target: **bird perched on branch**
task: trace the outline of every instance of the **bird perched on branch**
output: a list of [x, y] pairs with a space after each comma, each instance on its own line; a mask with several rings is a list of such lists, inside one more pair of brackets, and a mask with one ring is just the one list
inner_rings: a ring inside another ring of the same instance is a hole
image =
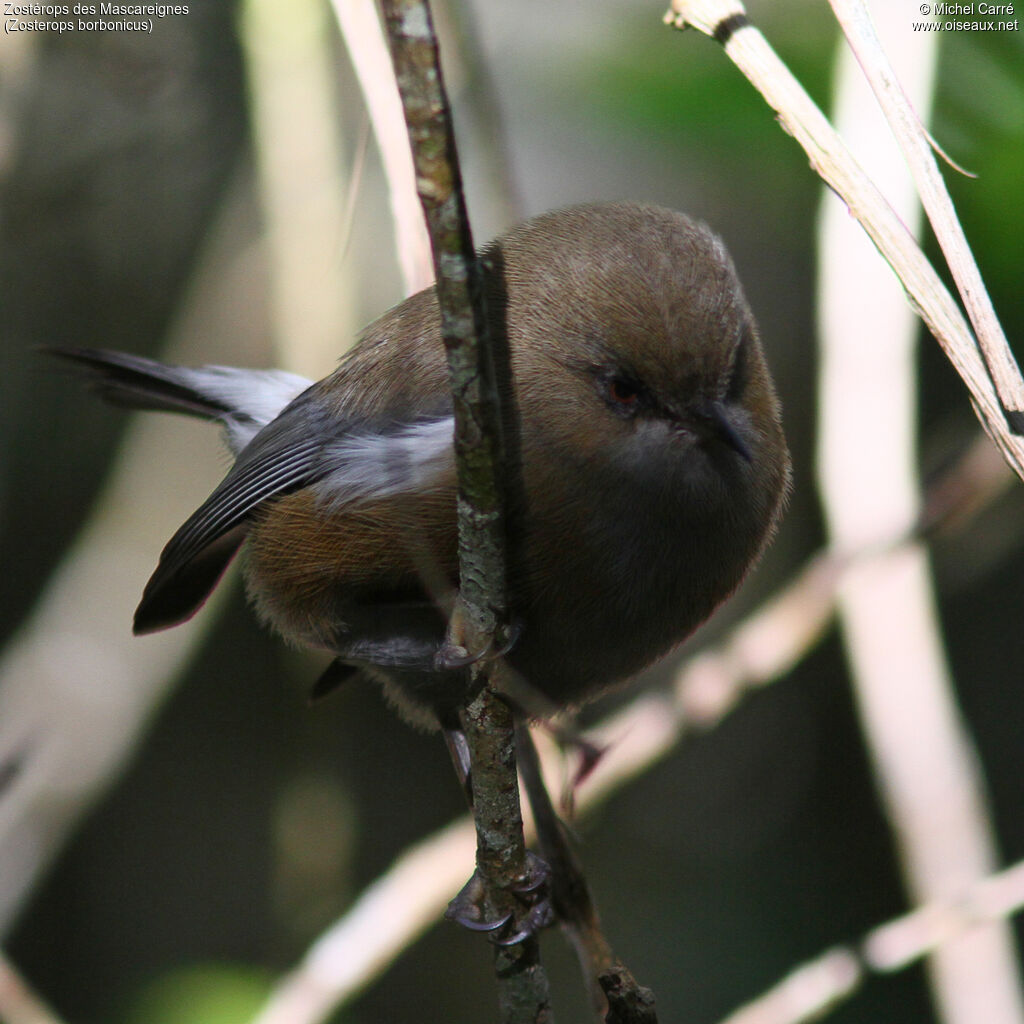
[[[788, 488], [789, 462], [776, 397], [753, 318], [724, 246], [706, 227], [678, 213], [638, 203], [582, 205], [531, 219], [492, 243], [481, 254], [500, 382], [512, 397], [509, 596], [517, 638], [503, 657], [549, 707], [575, 706], [632, 676], [680, 643], [737, 587], [772, 535]], [[436, 296], [432, 287], [411, 297], [372, 323], [333, 373], [316, 383], [278, 371], [170, 366], [134, 355], [96, 350], [55, 350], [88, 369], [103, 397], [132, 406], [185, 413], [221, 422], [236, 461], [226, 477], [166, 545], [134, 618], [136, 633], [179, 625], [199, 609], [240, 547], [248, 593], [260, 617], [292, 642], [330, 651], [338, 664], [376, 676], [408, 718], [449, 725], [472, 696], [469, 669], [439, 657], [446, 631], [445, 596], [459, 586], [452, 406]]]

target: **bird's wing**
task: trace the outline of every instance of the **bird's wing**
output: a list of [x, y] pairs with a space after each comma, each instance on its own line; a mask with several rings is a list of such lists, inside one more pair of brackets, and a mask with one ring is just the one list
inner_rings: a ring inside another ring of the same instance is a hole
[[429, 485], [430, 478], [451, 464], [452, 418], [447, 413], [406, 423], [343, 423], [329, 413], [312, 391], [297, 398], [280, 416], [263, 429], [243, 451], [225, 479], [168, 542], [135, 614], [134, 632], [145, 633], [175, 625], [191, 617], [205, 601], [244, 540], [247, 520], [258, 506], [269, 499], [309, 487], [329, 514], [330, 506], [378, 500], [392, 494]]

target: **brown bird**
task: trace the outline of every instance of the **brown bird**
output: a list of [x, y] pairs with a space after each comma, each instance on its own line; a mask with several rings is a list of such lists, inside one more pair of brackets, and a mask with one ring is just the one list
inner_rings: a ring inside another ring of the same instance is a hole
[[[634, 675], [685, 639], [739, 584], [772, 535], [787, 491], [790, 471], [778, 404], [752, 315], [723, 244], [707, 228], [679, 213], [638, 203], [583, 205], [530, 219], [482, 252], [491, 328], [508, 360], [504, 384], [511, 391], [516, 429], [509, 601], [519, 632], [506, 660], [551, 706], [577, 705]], [[87, 349], [57, 352], [90, 368], [100, 391], [112, 401], [218, 419], [237, 458], [226, 478], [167, 544], [135, 615], [137, 634], [173, 626], [195, 614], [243, 543], [247, 590], [261, 618], [294, 643], [328, 650], [340, 664], [374, 674], [408, 717], [450, 725], [469, 697], [469, 670], [438, 661], [447, 622], [439, 594], [458, 586], [452, 406], [435, 292], [432, 287], [404, 301], [368, 327], [334, 372], [316, 384], [277, 371], [173, 367], [131, 355]]]

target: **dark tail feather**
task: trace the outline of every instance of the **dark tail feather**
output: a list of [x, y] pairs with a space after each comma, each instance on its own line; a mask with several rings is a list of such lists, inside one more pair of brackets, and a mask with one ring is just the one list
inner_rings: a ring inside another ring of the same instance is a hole
[[41, 351], [73, 363], [85, 372], [92, 390], [110, 403], [129, 408], [175, 412], [213, 420], [222, 420], [228, 416], [237, 416], [238, 412], [225, 403], [198, 391], [189, 384], [181, 368], [136, 355], [108, 350], [80, 348], [45, 347]]

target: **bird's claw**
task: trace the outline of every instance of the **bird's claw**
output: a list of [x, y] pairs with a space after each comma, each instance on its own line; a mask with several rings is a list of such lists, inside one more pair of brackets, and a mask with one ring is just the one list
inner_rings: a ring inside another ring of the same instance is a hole
[[454, 921], [464, 927], [470, 930], [482, 933], [495, 932], [502, 928], [511, 921], [513, 916], [510, 911], [509, 913], [492, 921], [483, 920], [481, 921], [472, 920], [467, 917], [454, 914], [446, 913], [446, 917]]
[[487, 652], [471, 653], [465, 647], [450, 642], [446, 640], [438, 649], [434, 657], [434, 668], [439, 671], [454, 670], [468, 667], [480, 660]]
[[[554, 911], [548, 892], [550, 870], [545, 862], [534, 854], [527, 852], [527, 872], [520, 884], [511, 889], [512, 896], [525, 905], [525, 912], [521, 914], [512, 911], [498, 918], [487, 919], [484, 908], [484, 896], [485, 888], [482, 876], [476, 871], [461, 891], [449, 904], [445, 917], [473, 931], [488, 933], [495, 944], [505, 947], [514, 945], [536, 935], [554, 921]], [[505, 934], [511, 928], [511, 934]]]
[[471, 652], [466, 648], [446, 639], [438, 649], [434, 658], [434, 665], [436, 670], [455, 670], [468, 667], [482, 661], [490, 661], [504, 657], [515, 645], [521, 633], [521, 624], [511, 623], [505, 627], [501, 645], [497, 646], [497, 637], [492, 637], [484, 649], [477, 652]]
[[495, 936], [492, 940], [496, 945], [504, 947], [511, 947], [529, 938], [537, 936], [539, 932], [553, 923], [555, 917], [553, 907], [548, 897], [543, 897], [528, 910], [527, 914], [518, 921], [519, 928], [511, 935], [502, 937]]

